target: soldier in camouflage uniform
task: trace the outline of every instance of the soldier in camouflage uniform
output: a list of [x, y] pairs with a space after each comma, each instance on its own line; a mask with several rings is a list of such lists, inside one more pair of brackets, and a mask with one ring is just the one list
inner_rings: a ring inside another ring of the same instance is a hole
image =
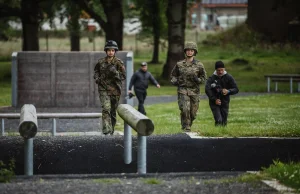
[[118, 44], [114, 41], [110, 40], [106, 42], [104, 50], [108, 56], [99, 60], [94, 69], [94, 78], [98, 87], [100, 102], [101, 102], [102, 112], [103, 134], [107, 135], [108, 134], [114, 134], [114, 129], [116, 122], [116, 110], [118, 106], [121, 93], [122, 85], [122, 80], [126, 79], [125, 68], [122, 61], [115, 56], [115, 54], [118, 50]]
[[203, 64], [199, 61], [194, 58], [198, 51], [196, 43], [191, 42], [185, 43], [184, 52], [186, 56], [184, 60], [177, 62], [171, 73], [171, 83], [179, 88], [177, 89], [178, 93], [178, 105], [181, 112], [180, 114], [181, 118], [181, 122], [182, 130], [186, 132], [190, 132], [192, 124], [196, 116], [199, 107], [200, 97], [200, 84], [205, 83], [206, 79], [206, 72]]

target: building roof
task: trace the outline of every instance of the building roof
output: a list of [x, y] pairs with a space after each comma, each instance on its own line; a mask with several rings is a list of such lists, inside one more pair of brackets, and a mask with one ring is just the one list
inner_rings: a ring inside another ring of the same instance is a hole
[[202, 4], [247, 4], [248, 2], [248, 0], [202, 0]]
[[202, 0], [202, 3], [201, 3], [203, 7], [247, 7], [248, 1], [249, 0]]

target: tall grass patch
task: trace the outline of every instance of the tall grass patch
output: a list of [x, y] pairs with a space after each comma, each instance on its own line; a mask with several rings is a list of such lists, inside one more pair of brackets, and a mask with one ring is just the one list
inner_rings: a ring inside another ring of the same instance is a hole
[[271, 165], [267, 168], [263, 168], [262, 173], [265, 177], [274, 178], [278, 180], [281, 183], [285, 185], [293, 188], [300, 192], [300, 163], [296, 163], [292, 162], [288, 163], [283, 163], [279, 161], [274, 161], [274, 164]]

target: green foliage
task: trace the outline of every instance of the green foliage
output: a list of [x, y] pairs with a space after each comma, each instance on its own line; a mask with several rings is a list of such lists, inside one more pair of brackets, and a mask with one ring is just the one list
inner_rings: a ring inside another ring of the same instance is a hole
[[8, 164], [4, 164], [4, 162], [2, 161], [0, 161], [0, 182], [5, 183], [10, 182], [11, 180], [15, 175], [14, 171], [15, 167], [15, 160], [13, 159], [11, 160], [10, 160]]
[[[11, 77], [11, 66], [10, 62], [1, 62], [0, 60], [0, 84], [2, 80], [3, 81], [10, 81]], [[5, 58], [4, 59], [5, 61]]]
[[90, 8], [106, 22], [107, 22], [107, 17], [104, 11], [104, 8], [102, 2], [104, 1], [98, 0], [91, 0], [89, 3]]
[[[158, 1], [146, 0], [148, 1], [140, 0], [135, 0], [136, 8], [135, 8], [139, 13], [140, 19], [142, 23], [142, 30], [138, 37], [140, 41], [145, 41], [149, 43], [149, 44], [153, 44], [153, 17], [158, 17], [159, 22], [159, 27], [160, 35], [162, 39], [166, 39], [167, 35], [167, 20], [165, 12], [166, 12], [167, 5], [167, 1]], [[157, 8], [158, 13], [153, 13], [155, 10], [155, 2], [157, 2], [158, 3]]]
[[121, 182], [121, 180], [117, 178], [100, 178], [98, 179], [93, 179], [94, 184], [95, 183], [108, 184], [120, 184]]
[[146, 178], [148, 179], [143, 179], [143, 182], [146, 184], [155, 185], [162, 184], [162, 181], [158, 179], [154, 178]]
[[292, 162], [288, 163], [284, 163], [278, 160], [274, 161], [272, 165], [271, 165], [267, 168], [263, 168], [262, 172], [263, 176], [267, 177], [268, 178], [274, 178], [278, 180], [281, 183], [287, 186], [289, 186], [297, 190], [298, 191], [300, 191], [300, 163], [296, 163]]
[[238, 182], [241, 183], [249, 183], [253, 185], [254, 186], [256, 185], [260, 182], [261, 178], [262, 177], [256, 174], [252, 174], [246, 173], [235, 177], [231, 177], [218, 179], [213, 179], [205, 180], [204, 183], [207, 184], [230, 184]]
[[260, 50], [266, 50], [271, 51], [276, 50], [280, 50], [289, 52], [293, 50], [299, 50], [299, 45], [294, 45], [288, 42], [271, 42], [270, 37], [259, 33], [249, 28], [247, 24], [244, 23], [232, 28], [225, 31], [221, 31], [215, 34], [211, 34], [206, 37], [208, 38], [204, 40], [203, 43], [206, 46], [219, 46], [229, 48], [237, 48], [249, 51]]
[[240, 25], [225, 31], [212, 35], [208, 36], [207, 39], [202, 42], [206, 45], [224, 46], [225, 45], [235, 45], [236, 47], [248, 49], [253, 47], [255, 48], [259, 45], [263, 38], [262, 35], [255, 32], [248, 28], [249, 27], [245, 24], [240, 24]]

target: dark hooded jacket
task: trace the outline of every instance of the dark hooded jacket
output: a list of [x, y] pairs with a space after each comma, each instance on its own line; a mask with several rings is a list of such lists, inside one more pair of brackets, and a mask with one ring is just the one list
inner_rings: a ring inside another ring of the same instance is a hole
[[[238, 94], [239, 90], [235, 81], [233, 77], [225, 71], [223, 75], [220, 78], [216, 73], [216, 72], [211, 76], [210, 76], [206, 82], [205, 88], [205, 92], [207, 95], [210, 101], [214, 103], [217, 100], [215, 99], [220, 99], [221, 101], [229, 103], [230, 101], [230, 95]], [[224, 96], [221, 92], [222, 89], [226, 89], [229, 90], [229, 94]]]
[[142, 91], [146, 91], [148, 87], [148, 84], [149, 80], [155, 85], [159, 84], [158, 83], [154, 78], [151, 73], [147, 71], [145, 72], [142, 70], [140, 69], [134, 73], [131, 79], [129, 86], [129, 90], [131, 90], [132, 86], [134, 86], [134, 89], [137, 90]]

